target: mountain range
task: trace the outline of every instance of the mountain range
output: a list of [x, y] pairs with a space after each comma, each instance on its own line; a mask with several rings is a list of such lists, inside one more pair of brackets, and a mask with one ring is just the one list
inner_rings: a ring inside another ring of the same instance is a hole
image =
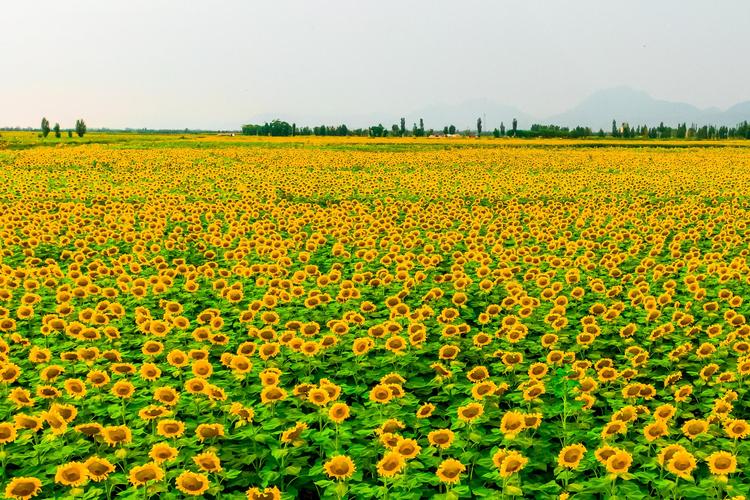
[[[482, 116], [485, 130], [491, 130], [503, 123], [509, 129], [513, 118], [517, 118], [519, 128], [526, 128], [535, 123], [573, 127], [579, 125], [607, 131], [611, 129], [612, 120], [616, 120], [618, 125], [624, 122], [634, 125], [658, 126], [662, 121], [665, 125], [675, 126], [679, 123], [711, 124], [733, 126], [745, 120], [750, 121], [750, 100], [738, 103], [726, 109], [712, 108], [702, 109], [687, 103], [655, 99], [645, 92], [624, 86], [597, 91], [565, 112], [545, 117], [532, 116], [513, 106], [499, 103], [489, 99], [472, 99], [456, 104], [437, 104], [412, 111], [404, 115], [409, 129], [422, 118], [426, 128], [442, 129], [445, 125], [454, 124], [460, 129], [475, 129], [477, 118]], [[336, 124], [344, 123], [351, 127], [365, 127], [380, 123], [388, 128], [395, 123], [399, 123], [400, 117], [389, 113], [377, 113], [337, 116], [294, 114], [274, 114], [264, 113], [253, 117], [251, 123], [259, 123], [278, 118], [301, 125]]]

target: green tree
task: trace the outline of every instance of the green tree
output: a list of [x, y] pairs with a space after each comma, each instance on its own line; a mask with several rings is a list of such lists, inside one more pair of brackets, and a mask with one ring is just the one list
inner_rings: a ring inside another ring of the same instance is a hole
[[449, 128], [449, 134], [452, 135], [456, 134], [456, 129], [455, 125], [450, 125]]
[[43, 137], [46, 138], [48, 135], [50, 131], [49, 121], [44, 117], [43, 116], [41, 123], [41, 132]]
[[506, 131], [505, 126], [503, 122], [501, 122], [500, 129], [500, 136], [505, 136]]
[[496, 127], [493, 131], [493, 137], [495, 138], [499, 138], [500, 136], [500, 130], [497, 128]]
[[83, 119], [79, 119], [76, 121], [75, 128], [76, 133], [79, 137], [83, 137], [86, 133], [87, 129], [86, 125]]
[[516, 136], [517, 128], [517, 119], [515, 118], [513, 118], [512, 123], [512, 130], [514, 138]]
[[406, 121], [404, 117], [403, 116], [400, 120], [400, 134], [402, 137], [406, 135]]
[[482, 132], [482, 120], [481, 118], [477, 118], [477, 136], [480, 137]]
[[56, 138], [60, 138], [61, 136], [60, 127], [59, 123], [55, 123], [53, 129]]
[[68, 138], [72, 138], [73, 137], [73, 133], [72, 130], [68, 129], [67, 132], [67, 134]]

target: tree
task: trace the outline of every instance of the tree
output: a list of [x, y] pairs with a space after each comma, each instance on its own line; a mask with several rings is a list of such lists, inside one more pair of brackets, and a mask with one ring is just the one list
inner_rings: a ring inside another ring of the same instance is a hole
[[423, 137], [425, 135], [424, 122], [422, 118], [420, 118], [419, 121], [419, 133], [420, 137]]
[[67, 134], [68, 138], [72, 138], [73, 137], [73, 133], [72, 130], [68, 129], [67, 132]]
[[59, 123], [55, 123], [53, 129], [56, 138], [60, 138], [61, 136], [60, 127]]
[[501, 122], [500, 129], [500, 136], [505, 136], [506, 130], [506, 129], [503, 122]]
[[514, 138], [516, 136], [517, 128], [517, 119], [515, 118], [513, 118], [512, 123], [512, 130]]
[[83, 137], [86, 133], [87, 129], [86, 125], [83, 119], [78, 119], [76, 122], [75, 128], [76, 132], [79, 137]]
[[448, 126], [445, 126], [443, 130], [444, 135], [448, 135], [449, 134], [449, 130]]
[[481, 118], [477, 118], [477, 136], [479, 137], [481, 136], [482, 128], [482, 120]]
[[399, 125], [395, 124], [393, 124], [391, 128], [391, 132], [393, 137], [395, 137], [399, 135], [400, 131]]
[[42, 135], [45, 139], [47, 137], [50, 131], [49, 121], [44, 117], [43, 116], [41, 123], [41, 129]]
[[493, 131], [493, 137], [495, 138], [499, 138], [500, 136], [500, 130], [497, 128], [496, 127]]
[[406, 135], [406, 121], [404, 117], [403, 116], [400, 120], [400, 134], [402, 137]]
[[612, 137], [616, 137], [619, 135], [618, 132], [616, 121], [613, 119], [612, 123], [612, 127], [611, 132]]
[[450, 125], [449, 128], [449, 134], [452, 135], [456, 134], [456, 129], [455, 125]]

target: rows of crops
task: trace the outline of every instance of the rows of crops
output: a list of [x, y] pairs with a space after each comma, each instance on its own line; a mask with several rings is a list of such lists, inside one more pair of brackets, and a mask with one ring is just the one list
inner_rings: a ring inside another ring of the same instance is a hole
[[750, 152], [743, 148], [608, 148], [451, 145], [389, 148], [310, 139], [300, 144], [175, 144], [159, 148], [129, 147], [127, 142], [3, 151], [0, 160], [0, 456], [6, 498], [326, 498], [660, 498], [736, 498], [750, 490], [747, 387], [750, 376], [750, 327], [747, 323]]

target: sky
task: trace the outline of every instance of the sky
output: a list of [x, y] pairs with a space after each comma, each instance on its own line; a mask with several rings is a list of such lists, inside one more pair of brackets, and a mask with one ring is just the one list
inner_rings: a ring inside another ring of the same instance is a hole
[[750, 64], [746, 64], [750, 3], [745, 0], [700, 1], [694, 0], [563, 1], [435, 0], [326, 1], [292, 0], [253, 1], [133, 0], [122, 2], [95, 0], [5, 1], [0, 12], [0, 32], [3, 42], [0, 76], [0, 126], [38, 126], [43, 115], [67, 129], [81, 116], [90, 127], [235, 129], [256, 117], [270, 115], [308, 117], [312, 120], [393, 116], [393, 121], [415, 109], [481, 98], [516, 107], [537, 117], [561, 113], [597, 90], [624, 85], [645, 91], [655, 98], [686, 102], [701, 107], [727, 107], [750, 98]]

